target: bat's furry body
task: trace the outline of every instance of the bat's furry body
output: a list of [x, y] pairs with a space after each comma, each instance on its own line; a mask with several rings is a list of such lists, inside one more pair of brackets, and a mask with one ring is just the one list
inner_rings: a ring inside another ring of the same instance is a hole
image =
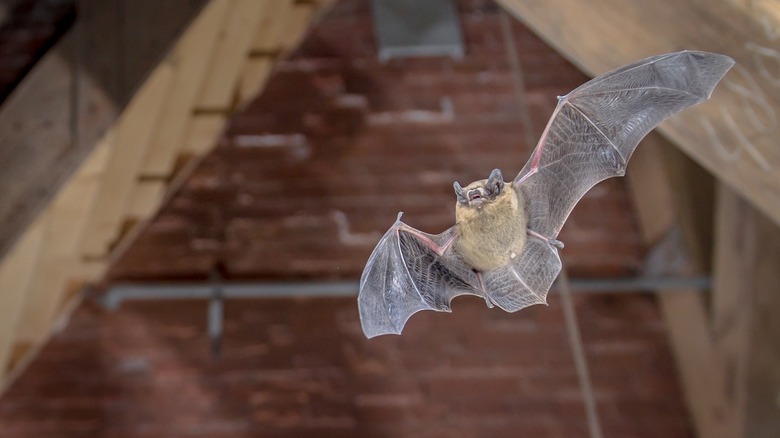
[[[522, 251], [527, 236], [525, 219], [523, 195], [511, 185], [505, 185], [505, 189], [492, 200], [483, 202], [478, 207], [457, 201], [455, 211], [456, 215], [457, 235], [453, 243], [453, 250], [460, 254], [466, 263], [481, 272], [490, 271], [505, 266]], [[476, 190], [485, 186], [487, 180], [482, 180], [473, 183], [464, 188], [465, 191]]]
[[456, 182], [456, 224], [441, 234], [431, 235], [410, 227], [398, 219], [380, 241], [371, 255], [361, 278], [358, 301], [362, 326], [367, 337], [391, 333], [400, 334], [409, 316], [420, 310], [450, 311], [449, 303], [453, 297], [464, 294], [482, 296], [488, 304], [513, 312], [530, 305], [545, 303], [548, 290], [562, 268], [558, 251], [563, 245], [555, 239], [573, 207], [590, 188], [603, 179], [624, 174], [627, 162], [640, 140], [661, 121], [690, 106], [706, 100], [718, 82], [734, 63], [729, 57], [711, 53], [686, 51], [652, 57], [599, 76], [561, 98], [529, 161], [512, 182], [504, 182], [499, 170], [494, 170], [488, 179], [474, 182], [463, 188]]

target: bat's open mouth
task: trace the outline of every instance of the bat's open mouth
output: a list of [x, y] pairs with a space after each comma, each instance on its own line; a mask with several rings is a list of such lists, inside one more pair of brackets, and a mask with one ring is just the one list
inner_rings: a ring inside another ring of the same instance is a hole
[[468, 194], [469, 204], [478, 206], [482, 204], [484, 202], [485, 198], [483, 195], [482, 191], [478, 189], [474, 189], [476, 190], [471, 190]]

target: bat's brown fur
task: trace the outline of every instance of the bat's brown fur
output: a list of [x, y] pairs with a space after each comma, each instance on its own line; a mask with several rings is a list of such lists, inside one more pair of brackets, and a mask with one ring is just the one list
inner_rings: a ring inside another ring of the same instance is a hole
[[[479, 271], [485, 272], [505, 266], [523, 249], [527, 237], [524, 204], [519, 190], [515, 190], [512, 183], [504, 184], [504, 189], [493, 200], [487, 199], [479, 205], [456, 203], [456, 220], [458, 227], [458, 235], [453, 243], [455, 251], [462, 256], [465, 261]], [[476, 188], [485, 188], [487, 179], [471, 183], [463, 189], [467, 192]]]

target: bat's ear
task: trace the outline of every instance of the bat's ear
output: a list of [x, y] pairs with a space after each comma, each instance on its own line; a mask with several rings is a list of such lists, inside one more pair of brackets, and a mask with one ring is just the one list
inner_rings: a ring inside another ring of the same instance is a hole
[[457, 181], [453, 184], [457, 199], [458, 202], [463, 203], [468, 203], [468, 201], [463, 189]]
[[501, 193], [504, 187], [504, 182], [502, 174], [499, 169], [494, 169], [490, 174], [487, 181], [486, 185], [487, 189], [496, 194]]

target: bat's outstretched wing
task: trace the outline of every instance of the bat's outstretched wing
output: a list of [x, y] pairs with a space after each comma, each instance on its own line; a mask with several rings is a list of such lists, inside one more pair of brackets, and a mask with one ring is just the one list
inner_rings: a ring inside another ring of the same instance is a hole
[[422, 310], [450, 311], [450, 301], [456, 296], [466, 294], [483, 296], [476, 287], [476, 275], [452, 250], [439, 252], [456, 234], [456, 226], [438, 235], [431, 235], [412, 228], [402, 222], [400, 213], [396, 222], [385, 234], [371, 255], [361, 278], [358, 300], [359, 312], [363, 330], [368, 339], [383, 334], [400, 334], [406, 322], [412, 314]]
[[627, 162], [640, 140], [663, 120], [688, 107], [708, 99], [714, 87], [734, 63], [730, 57], [704, 52], [684, 51], [649, 58], [604, 74], [580, 86], [567, 95], [559, 98], [558, 104], [531, 158], [513, 182], [524, 194], [528, 219], [527, 227], [545, 237], [552, 239], [556, 237], [572, 209], [580, 199], [593, 185], [607, 178], [624, 174]]

